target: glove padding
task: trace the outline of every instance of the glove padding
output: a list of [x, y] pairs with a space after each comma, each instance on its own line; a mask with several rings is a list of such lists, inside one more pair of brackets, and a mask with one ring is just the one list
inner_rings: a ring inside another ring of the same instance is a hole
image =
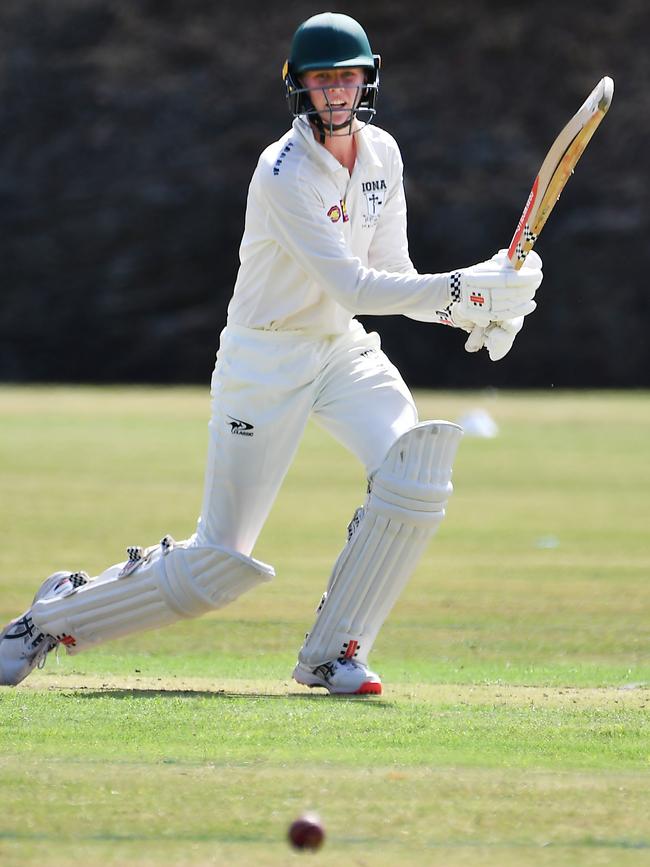
[[503, 249], [486, 261], [462, 270], [452, 272], [449, 277], [451, 302], [449, 310], [454, 324], [467, 330], [476, 326], [487, 328], [491, 322], [503, 323], [531, 313], [536, 307], [533, 297], [543, 278], [541, 258], [533, 251], [529, 253], [522, 268], [518, 271], [513, 268], [507, 256], [507, 250]]
[[524, 315], [515, 318], [497, 322], [490, 323], [487, 327], [475, 326], [464, 345], [467, 352], [477, 352], [483, 347], [487, 348], [491, 361], [501, 360], [511, 349], [516, 336], [524, 325]]

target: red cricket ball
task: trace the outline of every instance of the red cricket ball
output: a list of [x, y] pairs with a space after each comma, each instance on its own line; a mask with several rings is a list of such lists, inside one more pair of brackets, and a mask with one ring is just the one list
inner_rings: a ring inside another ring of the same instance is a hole
[[288, 830], [288, 837], [289, 841], [294, 848], [301, 850], [316, 850], [320, 848], [324, 842], [325, 834], [324, 828], [320, 819], [316, 814], [305, 814], [293, 821]]

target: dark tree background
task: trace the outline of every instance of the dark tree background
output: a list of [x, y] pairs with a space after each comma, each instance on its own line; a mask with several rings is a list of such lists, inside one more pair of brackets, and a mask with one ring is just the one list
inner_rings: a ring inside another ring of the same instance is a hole
[[[0, 11], [0, 380], [208, 382], [237, 268], [247, 186], [260, 151], [290, 124], [279, 73], [294, 29], [305, 18], [326, 8], [303, 0], [243, 3], [191, 0], [2, 0]], [[413, 386], [650, 386], [648, 275], [648, 144], [650, 129], [650, 8], [645, 0], [575, 4], [550, 0], [460, 0], [449, 2], [359, 0], [329, 4], [360, 19], [384, 61], [378, 123], [398, 137], [405, 158], [411, 255], [420, 271], [439, 271], [481, 260], [508, 244], [536, 170], [553, 138], [602, 75], [616, 79], [615, 100], [538, 244], [546, 269], [538, 307], [510, 355], [498, 364], [463, 351], [461, 333], [396, 317], [366, 320], [381, 333], [388, 352]]]

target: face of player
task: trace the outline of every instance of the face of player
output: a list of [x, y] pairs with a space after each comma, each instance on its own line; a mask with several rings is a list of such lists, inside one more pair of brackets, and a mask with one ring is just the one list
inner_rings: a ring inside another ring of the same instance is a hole
[[301, 78], [302, 85], [310, 90], [310, 97], [315, 109], [319, 114], [326, 128], [336, 128], [350, 123], [353, 110], [359, 101], [361, 90], [365, 83], [365, 73], [362, 67], [350, 67], [309, 71], [302, 73]]

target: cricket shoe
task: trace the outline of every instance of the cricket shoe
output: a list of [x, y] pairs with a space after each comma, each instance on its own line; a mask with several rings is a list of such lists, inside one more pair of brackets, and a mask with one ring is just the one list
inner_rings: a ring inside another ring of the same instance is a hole
[[[30, 608], [25, 614], [9, 623], [0, 633], [0, 685], [16, 685], [26, 678], [35, 668], [44, 666], [47, 654], [61, 643], [66, 643], [67, 636], [54, 637], [41, 631], [33, 622]], [[58, 596], [69, 593], [88, 582], [88, 576], [82, 572], [57, 572], [46, 579], [35, 595], [32, 605], [40, 599]]]
[[328, 690], [330, 694], [373, 694], [378, 695], [382, 693], [382, 686], [380, 677], [362, 664], [352, 660], [343, 659], [325, 663], [312, 668], [303, 663], [298, 662], [293, 672], [293, 679], [298, 683], [311, 687], [322, 687]]

